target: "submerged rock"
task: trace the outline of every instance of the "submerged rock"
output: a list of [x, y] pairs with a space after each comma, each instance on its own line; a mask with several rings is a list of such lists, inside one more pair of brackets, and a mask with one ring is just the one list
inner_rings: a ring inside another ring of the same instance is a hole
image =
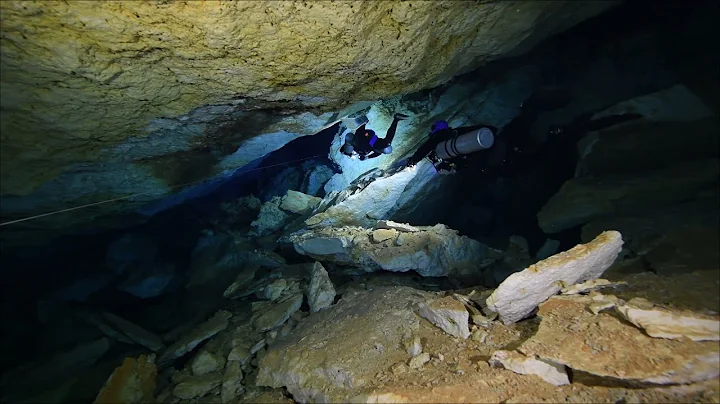
[[624, 304], [615, 306], [617, 311], [627, 320], [643, 330], [649, 335], [656, 338], [677, 339], [687, 338], [696, 341], [720, 341], [720, 319], [707, 316], [701, 316], [688, 311], [680, 312], [661, 308], [642, 298], [634, 298]]
[[566, 385], [570, 383], [568, 376], [565, 370], [564, 366], [546, 361], [524, 356], [523, 354], [512, 351], [501, 351], [494, 352], [489, 361], [490, 365], [500, 366], [519, 374], [528, 375], [535, 375], [541, 378], [547, 382], [556, 386]]
[[228, 321], [232, 315], [229, 311], [221, 310], [213, 315], [210, 319], [196, 327], [189, 333], [185, 335], [167, 349], [158, 360], [159, 365], [163, 365], [183, 356], [194, 349], [197, 345], [228, 327]]
[[281, 209], [291, 213], [302, 215], [308, 215], [319, 205], [322, 199], [317, 197], [316, 197], [292, 190], [288, 190], [285, 196], [282, 197], [279, 207]]
[[329, 277], [327, 272], [320, 262], [315, 262], [313, 266], [310, 280], [307, 289], [307, 293], [308, 303], [310, 307], [310, 311], [314, 313], [326, 308], [333, 304], [335, 298], [336, 292], [333, 284]]
[[469, 315], [464, 305], [453, 297], [445, 297], [440, 299], [434, 300], [426, 304], [422, 302], [419, 306], [419, 314], [421, 316], [451, 335], [459, 338], [466, 339], [471, 335], [468, 327]]
[[263, 204], [261, 208], [257, 219], [251, 223], [252, 228], [251, 235], [258, 236], [264, 236], [275, 232], [283, 228], [290, 221], [290, 216], [281, 209], [280, 206], [282, 199], [279, 197], [273, 197], [271, 200]]
[[200, 376], [223, 369], [225, 363], [224, 358], [218, 356], [208, 351], [203, 351], [194, 357], [190, 365], [194, 376]]
[[229, 403], [236, 399], [244, 390], [242, 385], [243, 375], [240, 363], [238, 362], [229, 362], [224, 373], [221, 388], [221, 399], [223, 403]]
[[154, 401], [154, 392], [156, 385], [157, 369], [154, 363], [155, 355], [145, 356], [144, 355], [137, 358], [126, 358], [120, 367], [116, 368], [98, 394], [94, 402], [96, 404], [112, 404], [119, 403], [138, 404], [152, 402]]
[[137, 343], [144, 346], [153, 351], [156, 352], [165, 348], [165, 346], [162, 341], [161, 337], [131, 322], [111, 313], [103, 313], [103, 317], [114, 326], [128, 337]]
[[[379, 369], [387, 369], [395, 363], [408, 361], [409, 355], [402, 346], [402, 340], [420, 328], [420, 318], [412, 311], [415, 305], [426, 300], [430, 296], [407, 287], [391, 288], [379, 287], [370, 292], [346, 293], [338, 303], [303, 320], [291, 334], [275, 341], [260, 361], [256, 382], [258, 386], [267, 386], [277, 388], [285, 386], [296, 401], [305, 402], [315, 401], [336, 402], [347, 400], [350, 394], [374, 380]], [[377, 343], [382, 343], [385, 349], [377, 349]]]
[[720, 373], [720, 348], [716, 342], [696, 342], [689, 339], [671, 340], [647, 336], [639, 329], [612, 315], [604, 313], [593, 314], [586, 308], [592, 298], [580, 296], [556, 296], [541, 305], [538, 314], [542, 319], [537, 333], [521, 345], [518, 350], [528, 356], [535, 355], [540, 359], [568, 366], [575, 371], [576, 376], [581, 372], [609, 380], [622, 380], [628, 382], [658, 384], [684, 384], [717, 378]]
[[590, 243], [578, 245], [570, 250], [558, 254], [532, 265], [524, 270], [509, 277], [487, 298], [486, 304], [492, 311], [497, 312], [504, 323], [509, 324], [516, 322], [524, 318], [534, 310], [538, 305], [568, 286], [598, 278], [615, 260], [621, 249], [623, 242], [621, 234], [615, 231], [608, 231], [601, 234]]
[[270, 330], [279, 327], [289, 319], [291, 315], [300, 309], [303, 301], [303, 294], [298, 294], [289, 297], [285, 300], [274, 304], [267, 310], [262, 310], [258, 316], [254, 318], [253, 323], [256, 330], [260, 332]]
[[378, 243], [373, 242], [371, 236], [373, 230], [354, 227], [330, 228], [326, 227], [298, 232], [288, 237], [297, 252], [321, 261], [360, 267], [367, 272], [382, 270], [397, 272], [417, 271], [421, 276], [477, 275], [483, 267], [489, 265], [501, 256], [499, 252], [465, 236], [459, 236], [456, 231], [449, 229], [442, 224], [431, 227], [418, 227], [419, 231], [411, 233], [401, 233], [403, 240], [401, 245], [390, 240]]

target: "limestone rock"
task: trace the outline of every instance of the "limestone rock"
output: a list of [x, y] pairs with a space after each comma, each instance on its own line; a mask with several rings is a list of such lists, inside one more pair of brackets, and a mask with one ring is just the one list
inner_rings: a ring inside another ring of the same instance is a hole
[[221, 310], [213, 315], [209, 320], [199, 325], [172, 345], [163, 353], [158, 362], [160, 364], [164, 364], [183, 356], [194, 349], [198, 345], [228, 327], [228, 321], [232, 315], [229, 311]]
[[136, 359], [128, 357], [123, 361], [122, 365], [115, 369], [102, 388], [95, 399], [94, 403], [99, 404], [129, 403], [136, 404], [153, 402], [157, 375], [157, 369], [154, 363], [154, 355], [147, 356], [143, 355]]
[[235, 279], [227, 288], [223, 293], [223, 296], [230, 299], [236, 299], [250, 295], [255, 292], [255, 288], [250, 286], [254, 286], [254, 280], [256, 272], [261, 268], [256, 265], [248, 265], [240, 271]]
[[303, 294], [299, 294], [289, 297], [285, 300], [272, 305], [269, 309], [265, 310], [253, 319], [253, 324], [256, 330], [260, 332], [266, 331], [280, 326], [288, 320], [293, 313], [300, 309], [303, 301]]
[[682, 201], [705, 188], [711, 189], [717, 181], [719, 174], [718, 159], [707, 159], [699, 161], [680, 163], [670, 167], [640, 173], [622, 174], [610, 174], [599, 177], [590, 176], [572, 179], [564, 184], [558, 193], [550, 199], [537, 215], [540, 227], [546, 233], [556, 233], [591, 221], [604, 215], [623, 214], [641, 211], [648, 208], [664, 206]]
[[443, 224], [430, 227], [421, 227], [419, 232], [400, 234], [405, 238], [402, 245], [372, 242], [371, 237], [373, 230], [354, 227], [331, 228], [327, 227], [301, 231], [287, 237], [298, 253], [309, 256], [320, 261], [359, 267], [368, 272], [380, 270], [403, 272], [414, 270], [423, 276], [438, 276], [470, 274], [478, 274], [483, 267], [491, 264], [500, 256], [500, 252], [492, 249], [464, 236], [459, 236], [456, 231], [446, 228]]
[[165, 348], [165, 346], [162, 341], [161, 337], [131, 322], [111, 313], [103, 313], [104, 318], [119, 330], [134, 341], [142, 345], [155, 352]]
[[[351, 393], [373, 381], [380, 370], [389, 369], [393, 364], [407, 361], [408, 355], [401, 342], [405, 336], [418, 332], [420, 319], [413, 311], [413, 306], [428, 299], [429, 295], [407, 287], [379, 287], [370, 292], [347, 292], [336, 305], [305, 318], [290, 335], [275, 342], [259, 362], [257, 385], [278, 388], [285, 385], [296, 401], [307, 402], [313, 401], [338, 402], [346, 400]], [[385, 348], [380, 350], [375, 347], [380, 342]]]
[[380, 243], [387, 240], [394, 239], [398, 234], [397, 230], [383, 229], [377, 229], [379, 230], [374, 230], [371, 234], [372, 241], [376, 243]]
[[487, 298], [486, 304], [492, 311], [497, 312], [504, 323], [509, 324], [519, 321], [532, 312], [536, 307], [567, 285], [571, 285], [598, 278], [615, 260], [621, 249], [623, 242], [621, 234], [615, 231], [608, 231], [602, 233], [590, 243], [578, 245], [570, 250], [558, 254], [532, 265], [524, 270], [509, 277]]
[[376, 224], [376, 229], [393, 229], [402, 232], [416, 232], [420, 230], [415, 227], [405, 223], [399, 223], [388, 220], [379, 220]]
[[215, 372], [201, 376], [191, 376], [176, 385], [173, 390], [175, 397], [186, 400], [204, 396], [216, 387], [220, 386], [223, 380], [223, 374], [219, 372]]
[[694, 341], [720, 341], [720, 320], [716, 318], [708, 318], [704, 316], [699, 316], [690, 312], [677, 312], [656, 307], [645, 299], [639, 298], [633, 298], [625, 304], [616, 306], [616, 310], [626, 319], [638, 327], [644, 329], [647, 334], [653, 337], [672, 339], [688, 338]]
[[318, 165], [316, 164], [306, 172], [300, 187], [301, 191], [306, 194], [319, 197], [323, 196], [324, 192], [324, 186], [333, 175], [335, 173], [333, 169], [323, 164]]
[[547, 382], [556, 386], [566, 385], [570, 383], [568, 376], [564, 368], [564, 366], [533, 358], [527, 357], [515, 351], [501, 351], [494, 352], [489, 362], [493, 366], [501, 366], [516, 373], [526, 375], [536, 375]]
[[310, 311], [313, 313], [317, 312], [330, 306], [334, 301], [336, 293], [334, 286], [325, 269], [318, 261], [313, 266], [311, 278], [307, 290], [308, 303], [310, 307]]
[[716, 342], [696, 342], [689, 339], [675, 340], [649, 337], [636, 327], [607, 313], [593, 314], [586, 309], [587, 296], [556, 296], [541, 305], [538, 314], [542, 319], [537, 333], [521, 345], [518, 350], [527, 355], [567, 366], [576, 371], [588, 373], [598, 377], [623, 380], [629, 382], [659, 384], [684, 384], [717, 378], [720, 373], [720, 348]]
[[253, 230], [250, 235], [259, 236], [264, 236], [275, 232], [281, 229], [289, 222], [290, 216], [280, 209], [281, 199], [280, 197], [275, 197], [263, 204], [261, 208], [257, 219], [251, 223]]
[[419, 304], [419, 314], [421, 316], [440, 328], [447, 333], [458, 338], [466, 339], [471, 335], [468, 327], [469, 315], [463, 304], [454, 298], [449, 296], [432, 301], [427, 304], [423, 303]]
[[200, 376], [217, 371], [222, 369], [224, 365], [224, 359], [208, 351], [202, 351], [195, 356], [191, 362], [191, 367], [193, 375]]
[[240, 363], [238, 362], [230, 362], [228, 364], [223, 377], [221, 392], [221, 399], [223, 403], [229, 403], [236, 399], [243, 391], [243, 387], [241, 383], [243, 379], [243, 375]]
[[431, 358], [429, 353], [422, 353], [412, 358], [411, 358], [408, 366], [412, 369], [418, 369], [425, 365], [426, 363], [430, 361]]
[[310, 214], [320, 203], [322, 199], [317, 197], [316, 197], [292, 190], [288, 190], [286, 195], [283, 197], [279, 206], [283, 210], [292, 213], [303, 215]]
[[265, 287], [261, 294], [262, 298], [272, 301], [277, 301], [288, 288], [289, 286], [287, 280], [283, 278], [274, 281]]

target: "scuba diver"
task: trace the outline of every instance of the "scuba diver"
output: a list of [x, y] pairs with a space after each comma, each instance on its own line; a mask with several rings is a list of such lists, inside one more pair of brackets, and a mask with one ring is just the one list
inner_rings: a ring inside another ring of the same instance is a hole
[[422, 145], [417, 150], [407, 161], [407, 166], [413, 166], [427, 156], [440, 174], [455, 173], [458, 168], [467, 165], [467, 155], [479, 151], [491, 148], [494, 142], [495, 133], [497, 133], [497, 128], [489, 125], [479, 125], [467, 127], [451, 128], [445, 120], [438, 120], [432, 126], [428, 140]]
[[392, 148], [391, 144], [396, 133], [398, 122], [408, 118], [407, 114], [395, 113], [393, 120], [384, 138], [379, 138], [372, 129], [366, 129], [366, 123], [356, 129], [354, 133], [348, 132], [345, 137], [345, 142], [340, 151], [348, 157], [358, 156], [360, 160], [378, 157], [383, 154], [388, 154], [392, 153]]

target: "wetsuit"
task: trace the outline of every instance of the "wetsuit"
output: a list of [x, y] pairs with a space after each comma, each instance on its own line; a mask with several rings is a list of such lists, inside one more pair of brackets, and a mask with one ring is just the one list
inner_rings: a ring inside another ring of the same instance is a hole
[[391, 145], [396, 133], [398, 122], [402, 119], [394, 118], [384, 138], [380, 138], [372, 132], [365, 129], [366, 123], [357, 128], [354, 134], [350, 134], [346, 135], [346, 143], [353, 145], [355, 151], [363, 158], [376, 158], [383, 154], [383, 150], [387, 147]]

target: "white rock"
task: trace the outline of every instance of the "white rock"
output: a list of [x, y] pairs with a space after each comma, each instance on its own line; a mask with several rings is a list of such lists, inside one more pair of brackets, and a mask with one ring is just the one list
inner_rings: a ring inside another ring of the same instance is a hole
[[232, 315], [229, 311], [219, 310], [207, 321], [199, 325], [168, 348], [163, 354], [158, 361], [159, 364], [164, 364], [182, 356], [191, 351], [198, 345], [205, 340], [213, 336], [228, 327], [228, 321]]
[[292, 190], [288, 190], [286, 194], [282, 199], [279, 207], [284, 210], [292, 213], [304, 215], [309, 214], [319, 205], [322, 199], [317, 197], [316, 197]]
[[514, 351], [501, 351], [494, 352], [488, 363], [493, 366], [501, 366], [516, 373], [526, 375], [536, 375], [547, 382], [556, 386], [560, 386], [570, 384], [569, 379], [563, 365], [553, 363], [529, 357]]
[[262, 293], [262, 297], [268, 300], [275, 301], [279, 299], [282, 295], [284, 291], [289, 287], [288, 283], [286, 279], [281, 278], [274, 281], [265, 287]]
[[700, 317], [690, 312], [677, 312], [652, 306], [654, 305], [643, 298], [635, 298], [622, 305], [615, 306], [616, 310], [626, 319], [638, 327], [644, 329], [648, 335], [658, 338], [673, 339], [688, 338], [694, 341], [720, 341], [720, 320]]
[[620, 252], [623, 244], [621, 233], [614, 231], [606, 231], [599, 235], [590, 243], [578, 245], [571, 249], [534, 264], [520, 272], [511, 275], [487, 298], [486, 303], [490, 310], [498, 313], [501, 319], [506, 325], [514, 323], [524, 318], [534, 310], [538, 305], [557, 293], [564, 287], [598, 278], [613, 263]]
[[410, 359], [409, 366], [412, 369], [419, 369], [425, 364], [430, 361], [430, 354], [428, 353], [423, 353]]
[[203, 351], [196, 355], [193, 359], [191, 363], [191, 367], [193, 375], [200, 376], [214, 372], [218, 370], [224, 366], [224, 362], [222, 359], [207, 351]]
[[419, 306], [419, 314], [423, 317], [449, 334], [456, 337], [466, 339], [471, 335], [468, 327], [469, 315], [463, 304], [452, 297], [445, 297], [433, 301], [427, 304], [421, 303]]
[[388, 220], [379, 220], [376, 224], [376, 229], [392, 229], [397, 230], [401, 232], [416, 232], [420, 230], [415, 227], [405, 223], [399, 223]]
[[374, 243], [371, 236], [373, 230], [354, 227], [345, 227], [337, 228], [327, 227], [301, 231], [290, 235], [288, 239], [298, 253], [312, 257], [320, 261], [359, 267], [368, 272], [380, 270], [403, 272], [414, 270], [422, 276], [439, 276], [477, 274], [482, 268], [490, 265], [501, 256], [501, 253], [465, 236], [459, 236], [457, 232], [441, 225], [430, 227], [422, 227], [419, 232], [398, 234], [403, 238], [402, 245], [395, 243]]
[[397, 236], [398, 234], [396, 230], [386, 229], [377, 229], [371, 233], [371, 235], [373, 242], [378, 243], [391, 239]]
[[333, 303], [336, 293], [335, 289], [325, 269], [318, 261], [314, 263], [307, 291], [308, 303], [310, 307], [310, 311], [314, 313], [328, 307]]

